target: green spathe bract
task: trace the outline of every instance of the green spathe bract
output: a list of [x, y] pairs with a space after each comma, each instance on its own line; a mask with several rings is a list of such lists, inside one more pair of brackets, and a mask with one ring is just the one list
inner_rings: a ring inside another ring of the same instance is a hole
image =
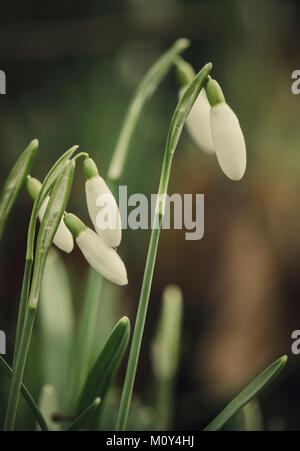
[[25, 182], [27, 174], [30, 172], [35, 156], [39, 143], [37, 139], [33, 139], [17, 161], [11, 171], [5, 183], [0, 195], [0, 240], [2, 235], [5, 224], [9, 214], [17, 198], [22, 187]]
[[277, 360], [268, 367], [261, 373], [245, 388], [224, 408], [224, 410], [203, 430], [208, 431], [216, 431], [221, 429], [226, 423], [231, 418], [244, 406], [264, 388], [272, 379], [278, 375], [285, 365], [287, 361], [287, 356], [283, 356]]

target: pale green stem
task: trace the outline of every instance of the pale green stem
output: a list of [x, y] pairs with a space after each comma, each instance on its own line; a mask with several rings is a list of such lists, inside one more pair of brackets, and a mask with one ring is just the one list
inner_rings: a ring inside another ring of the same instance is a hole
[[152, 230], [148, 252], [138, 308], [133, 336], [128, 363], [123, 390], [120, 405], [118, 420], [116, 430], [125, 430], [131, 401], [133, 389], [142, 340], [146, 318], [153, 275], [161, 227], [163, 214], [159, 200], [161, 195], [166, 194], [168, 185], [173, 155], [166, 148], [162, 169], [158, 194], [158, 201], [156, 206], [154, 226]]
[[27, 356], [35, 317], [36, 311], [35, 307], [34, 309], [28, 308], [26, 311], [25, 319], [24, 323], [18, 351], [14, 369], [13, 367], [13, 372], [11, 385], [4, 427], [4, 431], [12, 431], [14, 428], [15, 419], [19, 400], [19, 397]]
[[15, 341], [15, 345], [13, 357], [13, 368], [15, 365], [15, 363], [18, 352], [22, 331], [22, 327], [24, 322], [25, 315], [27, 302], [29, 291], [31, 271], [33, 263], [33, 260], [26, 259], [23, 280], [20, 300], [18, 316], [16, 335]]

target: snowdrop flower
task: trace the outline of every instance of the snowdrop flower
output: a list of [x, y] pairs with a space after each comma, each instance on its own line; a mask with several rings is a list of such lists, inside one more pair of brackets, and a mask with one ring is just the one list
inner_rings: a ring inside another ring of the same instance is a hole
[[191, 136], [197, 145], [205, 152], [210, 154], [214, 154], [214, 147], [212, 138], [210, 118], [210, 114], [211, 108], [206, 95], [205, 89], [202, 88], [187, 118], [186, 123], [187, 128]]
[[[210, 154], [214, 153], [214, 149], [211, 132], [210, 117], [210, 112], [211, 108], [206, 95], [204, 87], [200, 92], [186, 120], [186, 125], [189, 133], [196, 144], [205, 152]], [[187, 85], [193, 80], [196, 75], [192, 66], [179, 56], [176, 61], [177, 75], [182, 87], [179, 92], [179, 97], [182, 96]]]
[[[73, 236], [64, 223], [63, 218], [59, 225], [57, 230], [53, 241], [56, 246], [60, 249], [67, 253], [69, 253], [73, 250], [74, 244]], [[29, 193], [34, 200], [36, 199], [40, 190], [42, 185], [41, 185], [40, 181], [28, 175], [27, 178], [27, 188]], [[42, 222], [50, 197], [46, 196], [41, 206], [38, 214], [40, 222]]]
[[89, 228], [76, 216], [70, 213], [65, 213], [64, 218], [65, 224], [73, 234], [80, 249], [86, 259], [91, 266], [105, 278], [118, 285], [128, 285], [127, 272], [123, 262], [115, 250], [107, 245], [99, 235]]
[[121, 220], [117, 202], [103, 178], [99, 175], [97, 167], [95, 163], [90, 157], [84, 160], [84, 171], [86, 179], [85, 187], [88, 210], [92, 222], [96, 231], [106, 244], [111, 247], [116, 247], [120, 244], [122, 235], [121, 226]]
[[243, 177], [246, 167], [246, 147], [244, 137], [239, 122], [238, 118], [226, 102], [220, 86], [215, 80], [211, 79], [206, 83], [206, 89], [207, 97], [211, 106], [210, 118], [213, 142], [218, 161], [224, 173], [232, 180], [239, 180]]

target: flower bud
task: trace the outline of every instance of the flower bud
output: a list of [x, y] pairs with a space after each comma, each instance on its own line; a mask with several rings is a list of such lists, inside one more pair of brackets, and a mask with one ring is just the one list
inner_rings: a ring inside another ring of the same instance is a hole
[[206, 95], [204, 87], [200, 92], [187, 118], [186, 123], [187, 128], [191, 136], [200, 149], [207, 153], [212, 154], [214, 153], [214, 149], [211, 131], [210, 116], [210, 112], [211, 108]]
[[82, 221], [74, 215], [66, 212], [64, 219], [67, 226], [75, 236], [77, 243], [88, 263], [99, 273], [105, 278], [118, 285], [127, 285], [128, 281], [126, 268], [123, 262], [115, 250], [107, 245], [101, 237], [92, 230], [86, 227]]
[[121, 219], [117, 203], [109, 188], [104, 180], [98, 173], [97, 167], [92, 159], [89, 158], [84, 161], [84, 172], [87, 180], [85, 185], [87, 204], [90, 217], [96, 231], [108, 246], [115, 247], [120, 244], [122, 235], [121, 226]]
[[213, 143], [219, 164], [224, 173], [232, 180], [240, 180], [244, 175], [246, 167], [246, 147], [244, 137], [239, 122], [238, 118], [226, 102], [221, 88], [215, 80], [210, 79], [207, 83], [206, 88], [207, 97], [211, 105], [210, 119]]

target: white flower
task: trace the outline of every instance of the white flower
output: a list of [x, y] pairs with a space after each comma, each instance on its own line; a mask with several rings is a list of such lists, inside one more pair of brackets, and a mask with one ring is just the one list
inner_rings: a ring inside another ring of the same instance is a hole
[[108, 246], [116, 247], [120, 244], [122, 235], [121, 226], [121, 219], [117, 203], [114, 197], [103, 178], [98, 175], [86, 180], [85, 186], [87, 203], [89, 214], [96, 231]]
[[[70, 253], [73, 249], [74, 245], [73, 235], [72, 234], [66, 226], [63, 220], [64, 219], [62, 219], [59, 225], [54, 238], [53, 243], [60, 249], [66, 252], [66, 253]], [[39, 213], [39, 218], [41, 222], [42, 222], [45, 212], [50, 198], [48, 195], [43, 202], [40, 208]]]
[[99, 273], [112, 282], [118, 285], [128, 285], [127, 272], [123, 262], [117, 253], [113, 248], [107, 246], [103, 239], [92, 230], [88, 228], [83, 229], [76, 238], [76, 241], [83, 254], [90, 265]]
[[246, 167], [246, 147], [244, 137], [237, 117], [230, 107], [224, 102], [222, 102], [212, 106], [210, 115], [212, 135], [215, 150], [219, 164], [226, 175], [233, 180], [239, 180], [243, 177]]
[[190, 134], [197, 145], [205, 152], [210, 154], [214, 153], [214, 149], [211, 131], [210, 116], [210, 111], [211, 109], [204, 87], [200, 92], [194, 104], [191, 109], [186, 121], [186, 125]]

